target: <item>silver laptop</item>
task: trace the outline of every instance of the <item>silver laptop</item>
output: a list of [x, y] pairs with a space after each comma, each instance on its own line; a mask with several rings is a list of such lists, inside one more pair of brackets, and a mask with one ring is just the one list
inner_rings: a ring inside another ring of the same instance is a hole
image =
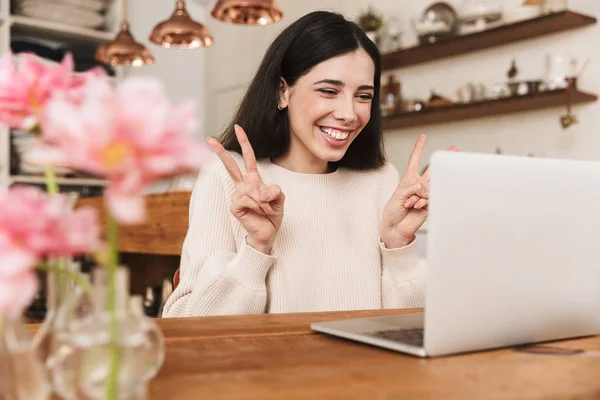
[[468, 153], [436, 152], [431, 159], [430, 201], [428, 227], [426, 293], [425, 313], [313, 323], [313, 330], [423, 357], [430, 357], [575, 337], [600, 334], [600, 163]]

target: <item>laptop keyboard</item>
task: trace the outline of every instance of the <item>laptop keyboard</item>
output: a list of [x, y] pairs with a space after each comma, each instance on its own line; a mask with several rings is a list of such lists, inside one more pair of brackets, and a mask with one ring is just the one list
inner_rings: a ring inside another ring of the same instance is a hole
[[373, 336], [378, 337], [394, 341], [408, 344], [413, 346], [422, 347], [424, 343], [424, 328], [403, 328], [405, 329], [400, 329], [377, 331], [370, 334]]

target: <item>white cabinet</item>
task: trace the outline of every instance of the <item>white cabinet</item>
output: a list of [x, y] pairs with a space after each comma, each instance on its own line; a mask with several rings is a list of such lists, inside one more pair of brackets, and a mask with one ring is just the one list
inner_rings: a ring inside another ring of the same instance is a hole
[[[20, 40], [19, 51], [24, 51], [23, 43], [33, 43], [30, 50], [42, 56], [36, 49], [36, 44], [41, 44], [41, 48], [59, 49], [61, 51], [69, 51], [75, 55], [75, 60], [79, 63], [77, 54], [85, 54], [84, 66], [94, 59], [88, 55], [94, 53], [98, 46], [114, 38], [121, 19], [122, 0], [106, 1], [111, 6], [103, 13], [107, 16], [104, 27], [96, 28], [88, 28], [62, 22], [78, 16], [75, 9], [71, 16], [57, 9], [56, 13], [52, 13], [52, 7], [57, 7], [55, 2], [47, 2], [48, 11], [41, 9], [29, 9], [29, 15], [20, 15], [14, 8], [21, 0], [0, 0], [0, 52], [4, 53], [11, 49], [11, 43], [15, 44], [14, 40]], [[3, 126], [0, 130], [0, 184], [11, 184], [16, 183], [40, 185], [44, 185], [44, 178], [41, 173], [29, 171], [11, 171], [11, 152], [11, 132]], [[69, 174], [65, 176], [59, 176], [58, 183], [71, 189], [77, 186], [85, 192], [86, 188], [102, 188], [104, 181], [91, 179], [73, 174]], [[115, 79], [120, 79], [124, 73], [124, 68], [114, 68]], [[11, 5], [14, 13], [11, 15]], [[13, 51], [18, 51], [13, 45]], [[79, 0], [83, 3], [88, 0]]]

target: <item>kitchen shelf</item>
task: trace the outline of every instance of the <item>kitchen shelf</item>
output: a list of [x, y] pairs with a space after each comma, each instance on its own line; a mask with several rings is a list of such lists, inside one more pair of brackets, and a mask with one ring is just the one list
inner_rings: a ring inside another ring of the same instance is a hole
[[[57, 177], [56, 180], [58, 185], [79, 186], [95, 186], [99, 187], [106, 186], [106, 182], [104, 180], [85, 178], [75, 178]], [[36, 184], [45, 184], [46, 182], [45, 177], [41, 176], [10, 176], [10, 180], [11, 184], [13, 183]]]
[[47, 21], [18, 15], [11, 15], [10, 18], [11, 27], [18, 33], [24, 33], [35, 34], [54, 39], [58, 39], [67, 40], [71, 42], [75, 41], [84, 42], [101, 43], [109, 41], [113, 39], [116, 34], [109, 32], [72, 26], [51, 21]]
[[598, 20], [594, 17], [567, 10], [513, 23], [503, 25], [480, 32], [459, 36], [431, 44], [415, 46], [382, 55], [382, 70], [384, 71], [418, 64], [463, 54], [545, 35], [595, 24]]
[[388, 130], [423, 125], [463, 120], [475, 118], [528, 111], [552, 107], [566, 107], [568, 96], [573, 104], [594, 102], [598, 99], [597, 95], [570, 89], [562, 89], [535, 94], [490, 100], [474, 103], [453, 105], [429, 108], [416, 112], [406, 112], [383, 118], [383, 129]]

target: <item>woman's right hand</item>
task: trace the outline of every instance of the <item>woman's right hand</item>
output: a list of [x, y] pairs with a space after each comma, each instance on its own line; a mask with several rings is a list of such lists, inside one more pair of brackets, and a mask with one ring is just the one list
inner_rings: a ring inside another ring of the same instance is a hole
[[236, 136], [241, 147], [247, 174], [244, 175], [233, 158], [224, 148], [219, 141], [209, 137], [208, 142], [222, 162], [234, 183], [235, 191], [232, 196], [230, 210], [247, 232], [246, 241], [248, 245], [265, 254], [269, 254], [282, 222], [285, 197], [280, 187], [276, 185], [266, 186], [258, 173], [254, 151], [243, 129], [236, 124], [235, 129]]

